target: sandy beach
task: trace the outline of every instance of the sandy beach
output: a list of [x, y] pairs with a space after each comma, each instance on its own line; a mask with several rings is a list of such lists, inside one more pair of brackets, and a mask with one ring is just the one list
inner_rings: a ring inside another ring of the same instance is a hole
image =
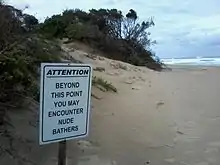
[[[111, 80], [119, 90], [119, 94], [111, 94], [103, 97], [101, 101], [94, 100], [94, 107], [92, 111], [92, 116], [91, 135], [89, 139], [100, 147], [99, 157], [107, 157], [122, 165], [146, 164], [163, 165], [169, 164], [192, 165], [198, 165], [219, 164], [220, 160], [218, 156], [220, 147], [220, 132], [218, 131], [220, 124], [220, 118], [219, 107], [220, 107], [218, 86], [220, 79], [217, 75], [220, 70], [219, 68], [208, 68], [199, 67], [188, 69], [175, 69], [171, 72], [153, 72], [143, 68], [139, 71], [125, 71], [115, 78], [114, 76], [105, 76], [105, 78]], [[133, 77], [129, 84], [123, 81]]]
[[220, 163], [219, 155], [220, 143], [220, 132], [218, 131], [220, 124], [220, 115], [219, 108], [220, 106], [218, 85], [220, 82], [220, 78], [217, 76], [220, 68], [211, 67], [173, 66], [172, 71], [156, 72], [150, 70], [142, 67], [137, 67], [124, 63], [103, 58], [95, 58], [91, 59], [84, 59], [85, 62], [93, 63], [94, 68], [101, 67], [105, 69], [105, 72], [94, 71], [94, 75], [101, 77], [111, 82], [118, 90], [118, 94], [110, 93], [103, 93], [94, 88], [93, 93], [101, 98], [100, 100], [93, 99], [92, 104], [91, 129], [87, 145], [82, 146], [84, 152], [80, 154], [79, 164], [109, 164], [130, 165], [139, 164], [166, 165], [170, 164], [181, 165], [216, 165]]
[[[90, 57], [86, 56], [84, 52], [76, 51], [70, 53], [76, 58], [86, 63], [92, 63], [94, 70], [94, 75], [102, 78], [112, 83], [117, 89], [118, 93], [103, 92], [95, 87], [93, 89], [93, 94], [99, 98], [92, 98], [92, 111], [89, 137], [78, 141], [68, 141], [68, 165], [76, 164], [81, 165], [142, 165], [146, 164], [157, 165], [220, 165], [220, 160], [219, 156], [220, 148], [220, 111], [219, 90], [220, 78], [219, 76], [220, 68], [208, 67], [210, 68], [198, 67], [189, 69], [179, 68], [175, 68], [171, 71], [156, 72], [143, 67], [137, 67], [121, 62], [110, 60], [102, 57], [94, 56]], [[56, 163], [57, 151], [57, 143], [39, 147], [37, 143], [38, 129], [36, 126], [35, 132], [31, 131], [27, 134], [27, 130], [33, 130], [26, 126], [23, 118], [13, 120], [18, 123], [15, 130], [23, 132], [22, 136], [28, 139], [32, 139], [31, 150], [19, 151], [26, 154], [28, 158], [37, 164], [42, 165], [48, 165]], [[2, 164], [10, 162], [5, 158], [0, 163]], [[97, 67], [102, 68], [102, 71], [95, 71]], [[10, 165], [17, 164], [12, 162]]]

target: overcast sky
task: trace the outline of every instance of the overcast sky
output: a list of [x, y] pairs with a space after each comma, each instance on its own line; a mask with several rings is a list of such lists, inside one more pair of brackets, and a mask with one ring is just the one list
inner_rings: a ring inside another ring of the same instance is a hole
[[100, 8], [115, 8], [120, 9], [124, 14], [131, 8], [137, 11], [139, 19], [143, 20], [153, 16], [155, 23], [155, 27], [151, 28], [152, 35], [152, 39], [157, 40], [158, 44], [152, 48], [160, 58], [171, 57], [181, 57], [210, 56], [220, 56], [220, 0], [149, 0], [5, 0], [19, 8], [23, 8], [26, 4], [30, 6], [26, 12], [34, 15], [39, 19], [43, 20], [46, 16], [50, 16], [54, 14], [60, 13], [65, 9], [79, 8], [85, 10], [93, 8], [99, 9]]

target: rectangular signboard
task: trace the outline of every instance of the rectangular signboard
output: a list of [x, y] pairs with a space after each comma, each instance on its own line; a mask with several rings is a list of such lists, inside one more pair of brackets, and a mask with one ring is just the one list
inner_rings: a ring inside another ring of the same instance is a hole
[[40, 101], [40, 127], [39, 140], [40, 144], [45, 144], [84, 137], [88, 135], [89, 127], [90, 105], [91, 91], [92, 71], [92, 67], [87, 64], [77, 64], [55, 63], [41, 63], [41, 78]]

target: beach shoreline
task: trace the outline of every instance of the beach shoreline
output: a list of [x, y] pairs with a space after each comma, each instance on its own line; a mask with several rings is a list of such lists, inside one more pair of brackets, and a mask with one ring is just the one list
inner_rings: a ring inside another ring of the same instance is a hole
[[[209, 164], [218, 165], [220, 161], [218, 154], [220, 132], [214, 131], [220, 127], [220, 122], [219, 118], [220, 114], [218, 110], [220, 106], [218, 99], [220, 94], [217, 89], [220, 82], [220, 78], [217, 76], [220, 71], [220, 67], [178, 65], [172, 66], [172, 71], [159, 72], [151, 71], [142, 67], [137, 67], [141, 70], [136, 71], [135, 66], [128, 66], [134, 69], [123, 70], [106, 69], [110, 72], [120, 72], [120, 76], [107, 76], [103, 73], [99, 74], [114, 84], [120, 92], [116, 95], [104, 95], [102, 101], [95, 101], [92, 119], [93, 121], [91, 135], [89, 139], [100, 146], [100, 151], [97, 155], [100, 157], [107, 157], [111, 160], [113, 160], [119, 164], [129, 164], [127, 165], [150, 163], [157, 165], [184, 164]], [[129, 77], [133, 79], [128, 84], [124, 83]]]
[[165, 71], [181, 71], [179, 70], [185, 71], [202, 70], [215, 69], [219, 69], [220, 67], [220, 66], [209, 66], [199, 65], [195, 65], [179, 64], [170, 64], [165, 66], [169, 69], [165, 69]]

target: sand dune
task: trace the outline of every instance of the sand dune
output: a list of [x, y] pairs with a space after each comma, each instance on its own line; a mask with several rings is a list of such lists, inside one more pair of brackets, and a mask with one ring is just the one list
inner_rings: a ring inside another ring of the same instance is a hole
[[[103, 92], [94, 87], [93, 94], [99, 98], [92, 98], [92, 112], [90, 130], [90, 134], [88, 138], [77, 141], [68, 141], [68, 164], [91, 165], [142, 165], [146, 164], [159, 165], [167, 165], [171, 164], [180, 165], [220, 165], [220, 160], [219, 156], [220, 144], [220, 112], [219, 89], [220, 79], [218, 75], [220, 71], [220, 68], [208, 68], [176, 69], [166, 72], [155, 72], [143, 67], [137, 67], [121, 62], [89, 54], [91, 50], [87, 49], [87, 53], [81, 50], [71, 49], [73, 45], [63, 47], [69, 54], [78, 60], [92, 64], [94, 69], [94, 75], [102, 78], [112, 83], [118, 89], [118, 93]], [[18, 130], [27, 136], [27, 139], [35, 139], [31, 145], [32, 149], [28, 152], [23, 150], [31, 160], [40, 165], [48, 165], [56, 163], [57, 149], [57, 144], [52, 144], [41, 147], [37, 147], [37, 126], [35, 132], [24, 132], [25, 123], [21, 123]], [[24, 117], [16, 120], [18, 122], [24, 120]], [[6, 160], [0, 162], [4, 164]]]
[[100, 59], [97, 57], [89, 61], [95, 67], [103, 67], [106, 72], [101, 72], [95, 71], [94, 74], [112, 82], [118, 90], [118, 94], [113, 94], [101, 93], [102, 100], [93, 100], [92, 120], [90, 137], [87, 139], [96, 145], [100, 150], [94, 154], [85, 154], [91, 158], [84, 162], [88, 162], [96, 158], [96, 164], [104, 158], [108, 159], [115, 164], [129, 165], [150, 163], [155, 165], [176, 164], [193, 164], [197, 165], [215, 164], [219, 164], [220, 160], [217, 155], [219, 152], [220, 134], [217, 130], [220, 125], [219, 110], [220, 105], [219, 98], [218, 84], [220, 83], [220, 79], [217, 75], [220, 70], [219, 68], [205, 68], [175, 69], [171, 72], [155, 72], [142, 67], [136, 67], [122, 62], [114, 61], [104, 58]]

